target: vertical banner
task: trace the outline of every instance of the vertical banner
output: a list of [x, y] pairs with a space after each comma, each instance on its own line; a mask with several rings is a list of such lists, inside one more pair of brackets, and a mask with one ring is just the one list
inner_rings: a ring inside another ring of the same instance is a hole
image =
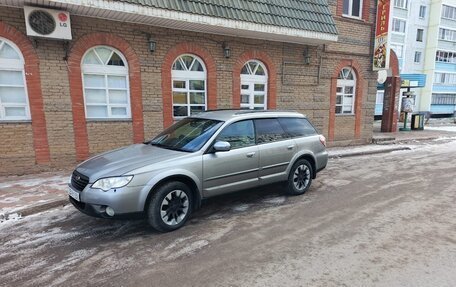
[[389, 68], [390, 44], [389, 38], [391, 33], [389, 33], [390, 22], [391, 0], [378, 0], [377, 6], [376, 28], [373, 61], [373, 70], [375, 71], [387, 69]]

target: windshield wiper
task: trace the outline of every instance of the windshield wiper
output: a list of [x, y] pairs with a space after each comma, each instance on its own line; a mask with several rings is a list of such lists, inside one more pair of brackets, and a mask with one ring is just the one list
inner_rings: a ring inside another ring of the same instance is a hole
[[165, 145], [159, 143], [149, 142], [150, 145], [155, 146], [166, 149], [177, 151], [185, 152], [189, 152], [189, 151], [174, 147]]

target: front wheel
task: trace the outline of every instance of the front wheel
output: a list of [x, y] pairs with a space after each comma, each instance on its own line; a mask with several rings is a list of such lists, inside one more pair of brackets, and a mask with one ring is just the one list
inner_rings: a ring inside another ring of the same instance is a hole
[[153, 195], [150, 201], [147, 216], [148, 222], [155, 230], [162, 232], [167, 232], [175, 230], [183, 226], [191, 214], [192, 208], [192, 200], [190, 187], [181, 182], [169, 182], [159, 187]]
[[291, 195], [300, 195], [305, 193], [310, 187], [312, 180], [313, 174], [313, 170], [311, 165], [308, 161], [304, 159], [299, 159], [293, 166], [290, 172], [288, 179], [287, 189], [287, 193]]

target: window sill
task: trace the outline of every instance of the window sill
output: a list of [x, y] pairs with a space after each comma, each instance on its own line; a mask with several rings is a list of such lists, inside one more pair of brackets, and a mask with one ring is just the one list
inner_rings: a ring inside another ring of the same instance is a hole
[[361, 17], [354, 17], [346, 15], [339, 15], [338, 19], [341, 21], [342, 21], [359, 24], [369, 25], [373, 25], [374, 24], [367, 21]]
[[453, 43], [456, 43], [456, 41], [445, 39], [440, 39], [440, 38], [437, 40], [442, 41]]
[[87, 123], [92, 122], [132, 122], [132, 119], [130, 118], [121, 118], [103, 119], [99, 119], [87, 118], [86, 121]]
[[345, 14], [342, 14], [342, 17], [353, 19], [358, 20], [362, 20], [362, 17], [349, 15]]
[[335, 117], [353, 117], [356, 115], [352, 113], [353, 114], [336, 114], [338, 113], [334, 114], [337, 116]]
[[0, 124], [31, 124], [32, 122], [32, 120], [0, 120]]

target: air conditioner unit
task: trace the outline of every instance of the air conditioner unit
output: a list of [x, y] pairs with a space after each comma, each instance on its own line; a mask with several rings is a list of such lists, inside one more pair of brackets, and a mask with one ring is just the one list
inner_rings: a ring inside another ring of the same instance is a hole
[[26, 24], [26, 31], [28, 36], [47, 38], [55, 39], [70, 40], [72, 39], [71, 31], [70, 16], [69, 12], [43, 8], [26, 6], [25, 5], [24, 9]]

